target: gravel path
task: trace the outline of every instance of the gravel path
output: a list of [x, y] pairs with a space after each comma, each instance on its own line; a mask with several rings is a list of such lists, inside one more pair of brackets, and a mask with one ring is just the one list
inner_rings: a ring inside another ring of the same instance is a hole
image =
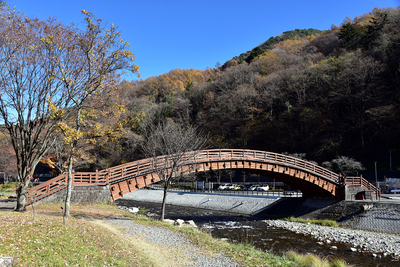
[[126, 227], [127, 229], [123, 234], [140, 238], [151, 244], [161, 245], [164, 248], [175, 250], [183, 250], [187, 257], [191, 259], [191, 264], [179, 265], [182, 266], [196, 266], [203, 267], [201, 266], [226, 267], [224, 266], [231, 267], [241, 266], [237, 262], [227, 257], [220, 253], [210, 253], [203, 250], [191, 242], [190, 240], [179, 233], [162, 227], [148, 226], [139, 224], [131, 220], [116, 218], [107, 218], [105, 222], [115, 225]]
[[265, 220], [264, 222], [270, 227], [277, 227], [286, 229], [294, 232], [312, 236], [319, 240], [328, 244], [332, 242], [332, 241], [350, 244], [355, 251], [368, 251], [374, 253], [377, 257], [386, 256], [391, 256], [397, 260], [400, 256], [400, 234], [390, 234], [384, 233], [349, 229], [334, 227], [328, 227], [312, 224], [307, 224], [295, 222], [291, 222], [276, 220]]

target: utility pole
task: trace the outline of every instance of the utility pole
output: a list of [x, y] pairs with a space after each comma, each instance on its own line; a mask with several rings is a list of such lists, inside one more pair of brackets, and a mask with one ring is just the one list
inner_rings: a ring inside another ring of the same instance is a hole
[[375, 176], [376, 188], [380, 188], [379, 187], [377, 179], [377, 161], [374, 161], [375, 165]]

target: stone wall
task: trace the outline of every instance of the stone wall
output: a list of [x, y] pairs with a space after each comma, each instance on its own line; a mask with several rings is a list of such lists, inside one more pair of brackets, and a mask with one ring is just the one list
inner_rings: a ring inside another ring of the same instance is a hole
[[[71, 198], [71, 202], [76, 204], [81, 203], [106, 203], [112, 200], [109, 185], [104, 186], [92, 185], [73, 185]], [[65, 202], [66, 192], [66, 188], [56, 193], [37, 202], [38, 203], [46, 203], [57, 204]]]
[[346, 185], [345, 188], [345, 196], [346, 196], [344, 200], [376, 200], [376, 196], [375, 195], [372, 191], [368, 191], [364, 186], [356, 185]]
[[346, 185], [341, 187], [340, 186], [341, 193], [340, 191], [339, 198], [341, 200], [345, 200], [349, 201], [356, 200], [363, 200], [361, 199], [368, 200], [375, 200], [377, 199], [375, 195], [372, 191], [367, 190], [364, 186], [358, 185]]

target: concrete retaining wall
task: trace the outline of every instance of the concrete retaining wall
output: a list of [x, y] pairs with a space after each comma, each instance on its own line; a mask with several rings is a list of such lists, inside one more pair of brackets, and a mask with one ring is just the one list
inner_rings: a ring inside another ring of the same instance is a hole
[[[71, 202], [76, 204], [81, 203], [106, 203], [111, 201], [111, 195], [109, 186], [87, 185], [73, 185], [71, 198]], [[64, 189], [42, 200], [38, 201], [38, 203], [47, 203], [56, 204], [65, 202], [66, 193], [66, 189]]]
[[[281, 198], [277, 196], [261, 196], [235, 195], [211, 193], [176, 192], [168, 192], [166, 203], [171, 205], [184, 206], [206, 209], [223, 211], [232, 212], [240, 214], [253, 215], [263, 211], [265, 208]], [[125, 195], [122, 199], [130, 199], [138, 201], [161, 203], [163, 196], [163, 190], [137, 190]]]

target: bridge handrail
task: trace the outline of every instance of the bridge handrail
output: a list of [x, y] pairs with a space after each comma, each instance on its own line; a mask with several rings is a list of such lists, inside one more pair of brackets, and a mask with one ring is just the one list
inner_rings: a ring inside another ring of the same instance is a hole
[[52, 179], [38, 185], [34, 186], [34, 187], [29, 189], [27, 193], [27, 204], [29, 204], [34, 201], [37, 201], [49, 195], [61, 190], [66, 187], [67, 183], [67, 176], [66, 174], [62, 174]]
[[381, 197], [381, 193], [379, 189], [380, 188], [378, 188], [369, 182], [364, 178], [362, 176], [360, 177], [347, 177], [344, 179], [344, 183], [347, 185], [360, 185], [364, 186], [367, 190], [371, 191], [375, 194], [377, 198], [379, 198]]
[[196, 154], [196, 161], [200, 161], [202, 159], [206, 161], [231, 160], [252, 160], [271, 163], [280, 163], [294, 167], [301, 168], [315, 173], [321, 176], [326, 179], [330, 180], [336, 183], [340, 182], [339, 181], [339, 175], [331, 171], [316, 164], [303, 160], [293, 157], [281, 154], [270, 152], [253, 150], [233, 149], [215, 149], [211, 150], [203, 150]]
[[[238, 149], [212, 149], [208, 150], [203, 150], [187, 152], [182, 157], [182, 162], [181, 166], [195, 163], [220, 161], [227, 160], [248, 160], [273, 164], [284, 165], [298, 168], [315, 173], [325, 179], [338, 183], [339, 181], [339, 175], [331, 171], [310, 162], [286, 155], [270, 152], [256, 150]], [[175, 155], [165, 156], [166, 155], [153, 158], [148, 158], [124, 164], [99, 171], [93, 172], [73, 172], [73, 184], [77, 185], [88, 184], [93, 184], [102, 185], [111, 184], [126, 178], [151, 173], [155, 168], [167, 168], [171, 158]], [[67, 183], [67, 175], [63, 174], [30, 189], [27, 195], [27, 204], [32, 203], [33, 191], [36, 195], [36, 200], [40, 197], [42, 198], [66, 187]]]

